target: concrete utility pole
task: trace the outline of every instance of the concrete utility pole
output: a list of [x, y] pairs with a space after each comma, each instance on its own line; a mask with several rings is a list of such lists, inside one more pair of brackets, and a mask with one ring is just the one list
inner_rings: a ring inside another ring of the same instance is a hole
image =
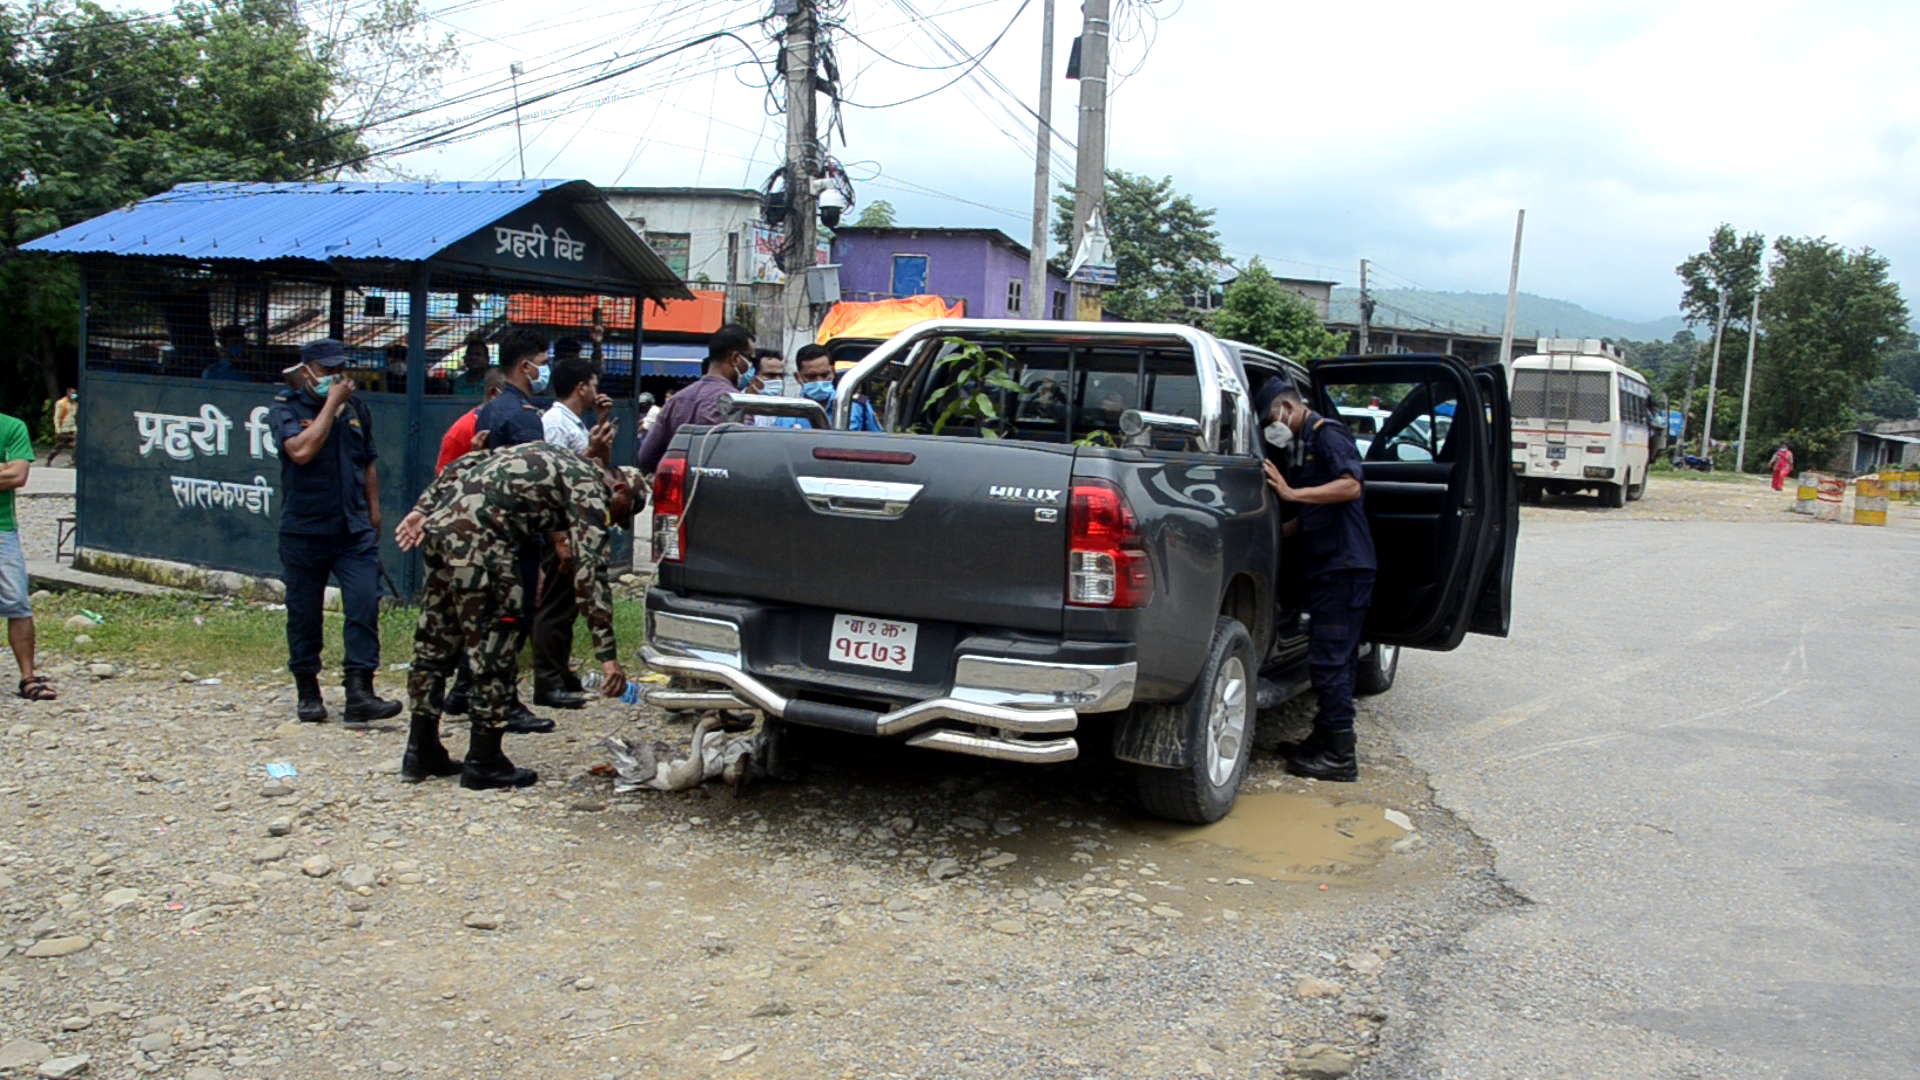
[[1500, 367], [1511, 373], [1512, 349], [1517, 313], [1517, 294], [1525, 211], [1521, 208], [1517, 214], [1516, 227], [1508, 294], [1499, 358]]
[[787, 20], [785, 39], [787, 99], [787, 186], [788, 196], [783, 336], [782, 351], [790, 354], [800, 341], [810, 340], [813, 324], [811, 303], [808, 296], [807, 269], [815, 263], [817, 197], [812, 189], [817, 151], [815, 119], [815, 37], [818, 27], [813, 0], [796, 0], [794, 13]]
[[1748, 412], [1750, 404], [1754, 363], [1757, 343], [1757, 320], [1759, 304], [1759, 289], [1756, 283], [1754, 299], [1750, 316], [1749, 337], [1743, 392], [1736, 467], [1736, 472], [1744, 472], [1745, 468], [1748, 422]]
[[1710, 444], [1717, 383], [1717, 373], [1726, 322], [1726, 297], [1723, 285], [1720, 294], [1710, 375], [1709, 394], [1704, 416], [1700, 456], [1711, 464], [1712, 459]]
[[1043, 7], [1041, 74], [1029, 275], [1025, 311], [1028, 318], [1041, 319], [1049, 317], [1050, 300], [1047, 269], [1050, 181], [1050, 152], [1053, 88], [1053, 65], [1055, 14], [1055, 0], [1045, 0]]
[[1357, 355], [1369, 355], [1370, 320], [1371, 308], [1368, 293], [1368, 260], [1363, 258], [1360, 262], [1360, 283], [1359, 288], [1357, 329]]
[[[1073, 245], [1076, 253], [1095, 212], [1104, 212], [1106, 161], [1106, 111], [1108, 91], [1108, 51], [1110, 28], [1110, 0], [1084, 0], [1080, 76], [1080, 92]], [[1071, 285], [1073, 318], [1081, 318], [1082, 299], [1098, 298], [1098, 286]]]
[[521, 181], [526, 180], [526, 173], [517, 81], [519, 75], [524, 72], [523, 62], [515, 61], [510, 64], [510, 76], [513, 86], [514, 108], [514, 122], [518, 152], [519, 172]]

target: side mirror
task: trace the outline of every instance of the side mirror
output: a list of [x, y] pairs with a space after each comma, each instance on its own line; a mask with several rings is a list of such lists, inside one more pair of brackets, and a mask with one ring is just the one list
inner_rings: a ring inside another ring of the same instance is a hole
[[1398, 442], [1394, 446], [1396, 460], [1407, 462], [1430, 462], [1434, 460], [1432, 454], [1424, 448], [1412, 442]]

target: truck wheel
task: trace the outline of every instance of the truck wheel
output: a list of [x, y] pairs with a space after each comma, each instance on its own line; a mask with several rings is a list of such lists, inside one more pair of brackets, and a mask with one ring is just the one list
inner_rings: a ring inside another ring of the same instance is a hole
[[1647, 480], [1647, 472], [1643, 471], [1639, 483], [1635, 484], [1630, 483], [1626, 495], [1627, 501], [1638, 501], [1644, 496]]
[[1603, 505], [1611, 509], [1620, 509], [1626, 505], [1626, 496], [1627, 486], [1624, 482], [1619, 484], [1606, 486], [1601, 489]]
[[1356, 693], [1363, 696], [1379, 695], [1389, 691], [1394, 684], [1400, 648], [1393, 645], [1370, 644], [1364, 647], [1365, 651], [1359, 658], [1356, 674]]
[[1250, 634], [1238, 620], [1223, 616], [1217, 619], [1208, 656], [1193, 693], [1185, 703], [1163, 707], [1186, 747], [1189, 764], [1178, 768], [1138, 767], [1136, 792], [1143, 809], [1151, 815], [1175, 821], [1203, 824], [1219, 820], [1232, 808], [1250, 759], [1255, 715], [1254, 698], [1256, 671]]

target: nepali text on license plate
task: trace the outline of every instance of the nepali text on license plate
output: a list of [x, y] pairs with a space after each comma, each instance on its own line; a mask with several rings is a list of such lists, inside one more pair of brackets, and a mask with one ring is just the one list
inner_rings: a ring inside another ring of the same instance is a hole
[[1547, 449], [1547, 457], [1550, 459], [1565, 459], [1567, 450], [1565, 446], [1549, 446]]
[[829, 647], [829, 659], [843, 663], [907, 672], [913, 669], [918, 624], [847, 615], [836, 615]]

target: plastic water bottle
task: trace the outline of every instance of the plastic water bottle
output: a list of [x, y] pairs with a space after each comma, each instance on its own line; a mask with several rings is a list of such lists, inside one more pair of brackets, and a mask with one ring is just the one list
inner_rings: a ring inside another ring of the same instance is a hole
[[[605, 676], [599, 672], [589, 672], [579, 677], [584, 692], [597, 695], [605, 683]], [[629, 705], [638, 705], [640, 701], [640, 691], [638, 681], [629, 680], [625, 690], [618, 699]]]

